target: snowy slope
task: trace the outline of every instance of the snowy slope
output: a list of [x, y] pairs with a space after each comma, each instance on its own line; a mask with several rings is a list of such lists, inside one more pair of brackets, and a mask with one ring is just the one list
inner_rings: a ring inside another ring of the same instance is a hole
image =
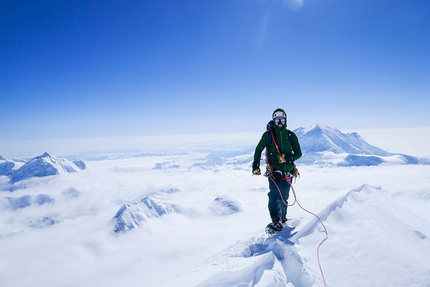
[[[328, 231], [329, 238], [320, 249], [321, 266], [323, 273], [319, 271], [316, 248], [325, 237], [325, 232], [317, 217], [311, 217], [306, 220], [290, 219], [288, 228], [276, 236], [257, 235], [247, 241], [239, 242], [227, 250], [209, 259], [202, 265], [193, 270], [178, 277], [167, 281], [159, 286], [287, 286], [291, 287], [312, 286], [325, 286], [324, 279], [328, 286], [357, 286], [355, 282], [360, 282], [361, 286], [430, 286], [430, 261], [421, 254], [430, 254], [430, 238], [425, 234], [430, 234], [430, 224], [407, 209], [395, 203], [389, 194], [380, 188], [364, 185], [348, 192], [334, 201], [318, 214]], [[379, 274], [376, 279], [370, 274]], [[399, 246], [408, 246], [400, 249]]]

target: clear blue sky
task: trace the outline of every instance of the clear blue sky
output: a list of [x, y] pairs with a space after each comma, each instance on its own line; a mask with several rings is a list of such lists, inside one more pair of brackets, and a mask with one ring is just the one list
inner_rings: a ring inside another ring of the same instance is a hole
[[196, 133], [253, 132], [263, 131], [272, 111], [279, 106], [287, 110], [289, 127], [309, 126], [318, 123], [344, 129], [385, 128], [430, 126], [430, 2], [413, 0], [223, 0], [67, 1], [17, 1], [1, 1], [0, 8], [0, 67], [1, 125], [0, 140], [14, 140]]

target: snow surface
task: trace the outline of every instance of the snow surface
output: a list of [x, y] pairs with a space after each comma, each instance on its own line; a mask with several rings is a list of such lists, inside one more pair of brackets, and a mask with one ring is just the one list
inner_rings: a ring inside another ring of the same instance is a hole
[[[150, 152], [142, 154], [117, 157], [111, 154], [99, 160], [85, 161], [87, 169], [81, 172], [65, 173], [47, 177], [26, 178], [13, 192], [9, 191], [9, 178], [0, 175], [0, 263], [0, 286], [262, 286], [324, 286], [324, 278], [328, 286], [430, 286], [430, 165], [393, 165], [339, 167], [335, 166], [299, 165], [301, 176], [293, 185], [299, 202], [288, 208], [288, 228], [278, 235], [269, 236], [264, 233], [264, 227], [269, 221], [267, 206], [267, 179], [262, 176], [251, 176], [252, 152], [244, 153], [249, 145], [255, 145], [259, 139], [258, 135], [253, 141], [242, 142], [229, 149], [223, 143], [207, 145], [208, 151], [189, 148], [187, 152]], [[317, 251], [318, 246], [326, 235], [323, 227], [315, 216], [303, 210], [300, 206], [320, 217], [328, 232], [328, 238]], [[125, 225], [133, 228], [120, 229], [117, 225], [121, 216]], [[394, 151], [414, 155], [414, 149]], [[292, 193], [289, 202], [295, 202]]]

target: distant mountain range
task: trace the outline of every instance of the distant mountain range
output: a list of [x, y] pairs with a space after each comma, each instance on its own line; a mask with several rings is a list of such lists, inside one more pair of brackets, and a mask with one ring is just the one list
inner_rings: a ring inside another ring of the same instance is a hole
[[[302, 127], [294, 130], [299, 139], [303, 154], [302, 158], [298, 160], [298, 164], [311, 164], [329, 166], [373, 166], [383, 164], [430, 164], [430, 159], [422, 159], [409, 155], [388, 152], [380, 148], [374, 146], [368, 143], [356, 132], [347, 134], [341, 132], [338, 129], [318, 124], [310, 127]], [[11, 184], [33, 177], [42, 177], [85, 170], [86, 166], [83, 161], [76, 161], [72, 162], [68, 160], [55, 157], [45, 152], [44, 154], [33, 158], [28, 161], [20, 160], [8, 160], [0, 155], [0, 176], [9, 176]], [[230, 164], [235, 165], [244, 163], [251, 160], [249, 154], [253, 152], [253, 148], [245, 148], [247, 149], [225, 150], [214, 150], [206, 157], [204, 162], [193, 163], [193, 167], [197, 167], [206, 169], [225, 164]], [[175, 168], [179, 168], [179, 165], [168, 166], [166, 163], [161, 163], [155, 166], [156, 169]]]
[[[316, 125], [306, 128], [302, 127], [294, 130], [299, 139], [303, 154], [302, 158], [298, 160], [298, 165], [307, 164], [330, 166], [373, 166], [383, 164], [430, 164], [429, 160], [416, 158], [408, 155], [391, 153], [369, 144], [357, 133], [345, 134], [337, 129], [321, 125]], [[10, 184], [9, 191], [15, 190], [14, 183], [36, 177], [42, 177], [75, 172], [86, 169], [85, 163], [81, 161], [71, 161], [53, 156], [45, 152], [44, 154], [33, 158], [27, 161], [23, 160], [8, 160], [0, 155], [0, 176], [9, 176]], [[177, 188], [159, 191], [144, 198], [138, 202], [126, 203], [121, 207], [113, 218], [114, 232], [125, 232], [136, 228], [144, 222], [155, 217], [160, 217], [171, 212], [183, 213], [184, 207], [173, 205], [163, 201], [160, 195], [178, 192]], [[212, 170], [216, 170], [224, 165], [245, 166], [252, 162], [253, 148], [227, 149], [220, 150], [216, 149], [211, 151], [204, 158], [200, 158], [184, 167], [189, 169], [198, 168]], [[55, 200], [45, 193], [36, 195], [26, 195], [19, 197], [5, 197], [5, 204], [12, 210], [22, 209], [32, 205], [37, 206], [48, 204], [54, 204]], [[229, 198], [217, 197], [207, 209], [215, 215], [222, 216], [241, 211], [241, 204]], [[155, 165], [154, 169], [158, 170], [183, 168], [181, 162], [162, 162]], [[34, 223], [35, 226], [47, 226], [53, 224], [58, 220], [54, 217], [47, 217]], [[67, 198], [75, 198], [79, 196], [80, 192], [72, 187], [62, 192]]]

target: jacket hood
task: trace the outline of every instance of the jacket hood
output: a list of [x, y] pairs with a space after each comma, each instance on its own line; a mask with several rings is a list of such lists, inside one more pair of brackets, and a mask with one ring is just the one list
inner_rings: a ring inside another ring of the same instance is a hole
[[272, 118], [273, 118], [276, 112], [282, 112], [285, 116], [286, 118], [287, 116], [287, 115], [284, 109], [280, 108], [278, 108], [274, 110], [272, 114]]

